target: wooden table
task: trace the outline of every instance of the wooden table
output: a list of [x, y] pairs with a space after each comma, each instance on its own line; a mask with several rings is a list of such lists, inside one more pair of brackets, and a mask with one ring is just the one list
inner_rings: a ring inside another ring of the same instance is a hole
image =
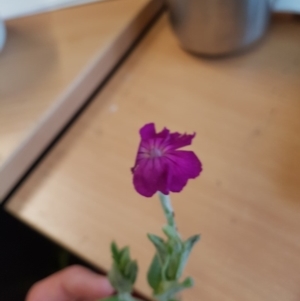
[[0, 203], [10, 190], [38, 156], [47, 146], [60, 129], [64, 126], [86, 100], [103, 81], [141, 33], [158, 11], [162, 2], [158, 0], [123, 0], [121, 1], [106, 1], [13, 20], [7, 22], [8, 34], [7, 44], [0, 56]]
[[202, 240], [193, 253], [186, 273], [196, 279], [196, 287], [184, 293], [184, 300], [191, 301], [240, 300], [272, 301], [276, 300], [299, 301], [300, 241], [300, 85], [300, 23], [293, 21], [275, 21], [268, 36], [260, 45], [240, 55], [217, 60], [198, 58], [183, 51], [179, 46], [164, 15], [155, 25], [150, 32], [77, 121], [34, 172], [6, 206], [7, 210], [42, 233], [100, 267], [108, 269], [110, 265], [109, 243], [114, 239], [121, 245], [131, 245], [133, 257], [139, 260], [141, 273], [136, 287], [143, 293], [150, 294], [145, 279], [145, 273], [154, 249], [145, 237], [146, 232], [159, 233], [164, 220], [157, 198], [144, 199], [133, 190], [130, 171], [139, 140], [138, 129], [148, 121], [155, 121], [159, 130], [164, 126], [177, 131], [198, 132], [192, 148], [203, 161], [204, 171], [200, 178], [189, 183], [183, 193], [172, 195], [179, 229], [185, 237], [198, 232], [202, 232]]

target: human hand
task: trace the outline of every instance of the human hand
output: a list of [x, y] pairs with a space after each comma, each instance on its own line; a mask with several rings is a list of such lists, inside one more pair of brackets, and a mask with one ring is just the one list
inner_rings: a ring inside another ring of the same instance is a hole
[[109, 282], [106, 278], [88, 269], [78, 265], [74, 265], [56, 273], [34, 284], [27, 295], [26, 301], [93, 301], [110, 296], [114, 291]]

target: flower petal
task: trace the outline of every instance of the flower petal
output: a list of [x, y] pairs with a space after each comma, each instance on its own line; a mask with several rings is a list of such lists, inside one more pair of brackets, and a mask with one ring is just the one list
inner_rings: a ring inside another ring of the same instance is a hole
[[155, 127], [154, 123], [150, 123], [145, 125], [140, 129], [140, 135], [142, 139], [143, 140], [147, 140], [153, 138], [155, 138], [156, 134]]
[[169, 171], [167, 159], [162, 157], [159, 157], [150, 159], [144, 159], [140, 160], [138, 164], [134, 170], [133, 183], [136, 190], [142, 195], [146, 197], [152, 197], [155, 193], [159, 191], [165, 194], [169, 193], [168, 185], [169, 187]]
[[180, 192], [190, 179], [196, 178], [200, 173], [202, 169], [201, 163], [195, 154], [191, 151], [183, 151], [178, 149], [191, 144], [195, 134], [189, 135], [188, 134], [172, 133], [165, 127], [161, 132], [156, 133], [155, 127], [154, 123], [149, 123], [142, 127], [140, 131], [141, 139], [135, 162], [135, 166], [131, 169], [133, 174], [133, 182], [136, 190], [144, 196], [149, 197], [159, 191], [167, 195], [171, 191], [176, 192]]
[[161, 132], [157, 133], [156, 132], [154, 123], [150, 123], [145, 125], [140, 129], [140, 135], [142, 139], [142, 141], [146, 141], [150, 139], [155, 139], [160, 138], [165, 139], [169, 137], [170, 131], [166, 128], [164, 128]]
[[168, 138], [169, 134], [170, 136], [170, 131], [166, 128], [165, 127], [162, 131], [156, 134], [156, 138], [160, 138], [164, 139]]
[[166, 141], [166, 150], [175, 150], [179, 148], [187, 146], [192, 144], [192, 141], [193, 139], [196, 135], [196, 133], [192, 134], [193, 135], [185, 134], [181, 134], [177, 132], [170, 134], [170, 138]]
[[202, 169], [202, 165], [200, 161], [196, 155], [191, 151], [173, 151], [168, 153], [167, 157], [170, 161], [169, 167], [170, 171], [169, 180], [170, 178], [169, 186], [169, 190], [173, 192], [180, 192], [184, 187], [189, 179], [193, 179], [199, 176]]

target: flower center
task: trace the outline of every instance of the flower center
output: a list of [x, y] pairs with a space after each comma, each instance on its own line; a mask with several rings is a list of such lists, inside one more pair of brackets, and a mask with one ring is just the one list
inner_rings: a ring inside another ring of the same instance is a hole
[[152, 158], [161, 157], [163, 154], [162, 150], [161, 150], [157, 148], [154, 148], [150, 149], [149, 155], [151, 159]]

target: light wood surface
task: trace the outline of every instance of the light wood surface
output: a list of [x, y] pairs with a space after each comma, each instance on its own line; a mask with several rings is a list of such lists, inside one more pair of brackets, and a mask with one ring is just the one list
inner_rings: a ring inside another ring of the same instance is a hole
[[276, 300], [297, 301], [300, 296], [300, 136], [300, 85], [300, 23], [293, 21], [275, 21], [267, 38], [259, 45], [244, 54], [223, 59], [203, 59], [192, 56], [180, 49], [164, 16], [151, 31], [76, 123], [51, 152], [6, 206], [8, 211], [40, 231], [98, 266], [108, 269], [110, 265], [109, 243], [114, 239], [121, 245], [131, 245], [133, 256], [138, 259], [141, 272], [137, 285], [138, 290], [150, 294], [145, 279], [145, 273], [154, 249], [145, 237], [146, 232], [159, 233], [164, 220], [157, 198], [144, 199], [135, 192], [132, 186], [130, 172], [139, 140], [138, 128], [147, 122], [155, 121], [159, 130], [164, 126], [176, 131], [198, 132], [192, 148], [201, 158], [204, 168], [201, 177], [189, 183], [183, 193], [172, 196], [179, 228], [185, 237], [202, 232], [202, 240], [193, 253], [186, 273], [196, 279], [196, 287], [184, 293], [184, 300], [272, 301]]
[[[124, 11], [127, 17], [119, 24], [120, 20], [115, 20], [118, 26], [112, 29], [108, 36], [104, 37], [104, 43], [100, 46], [95, 55], [90, 58], [88, 64], [78, 71], [78, 75], [51, 104], [35, 123], [32, 129], [26, 133], [25, 137], [0, 167], [0, 203], [3, 201], [12, 189], [32, 165], [40, 155], [50, 144], [64, 127], [69, 122], [91, 95], [103, 82], [147, 26], [159, 12], [162, 8], [164, 2], [160, 0], [137, 0], [121, 2], [129, 6]], [[106, 27], [105, 17], [101, 26]], [[110, 8], [110, 13], [115, 15], [115, 12]], [[36, 103], [38, 99], [32, 99], [32, 103]]]
[[[145, 21], [136, 19], [139, 14], [150, 1], [145, 0], [126, 0], [122, 1], [110, 1], [76, 7], [54, 12], [13, 20], [7, 22], [8, 38], [6, 45], [0, 56], [0, 169], [12, 154], [35, 126], [38, 122], [42, 123], [47, 111], [54, 107], [51, 111], [57, 110], [57, 101], [65, 102], [68, 108], [76, 107], [75, 103], [85, 100], [105, 76], [139, 34], [149, 19], [149, 14], [143, 16]], [[77, 98], [84, 98], [77, 101], [73, 96], [70, 104], [65, 100], [72, 91], [76, 94]], [[2, 196], [2, 187], [8, 179], [7, 175], [1, 180], [0, 199]], [[25, 158], [20, 158], [17, 166], [27, 163]], [[37, 149], [41, 138], [31, 142]], [[63, 122], [64, 116], [58, 116], [56, 123]], [[92, 79], [88, 79], [88, 74], [94, 72]], [[95, 65], [99, 65], [98, 70], [91, 70]], [[76, 87], [81, 85], [80, 91], [75, 91]], [[67, 89], [74, 80], [76, 84]], [[85, 78], [89, 83], [82, 83]], [[55, 124], [51, 126], [47, 128], [55, 128]], [[46, 132], [41, 137], [47, 137]], [[10, 170], [6, 174], [12, 174]], [[26, 152], [32, 153], [32, 150]]]

